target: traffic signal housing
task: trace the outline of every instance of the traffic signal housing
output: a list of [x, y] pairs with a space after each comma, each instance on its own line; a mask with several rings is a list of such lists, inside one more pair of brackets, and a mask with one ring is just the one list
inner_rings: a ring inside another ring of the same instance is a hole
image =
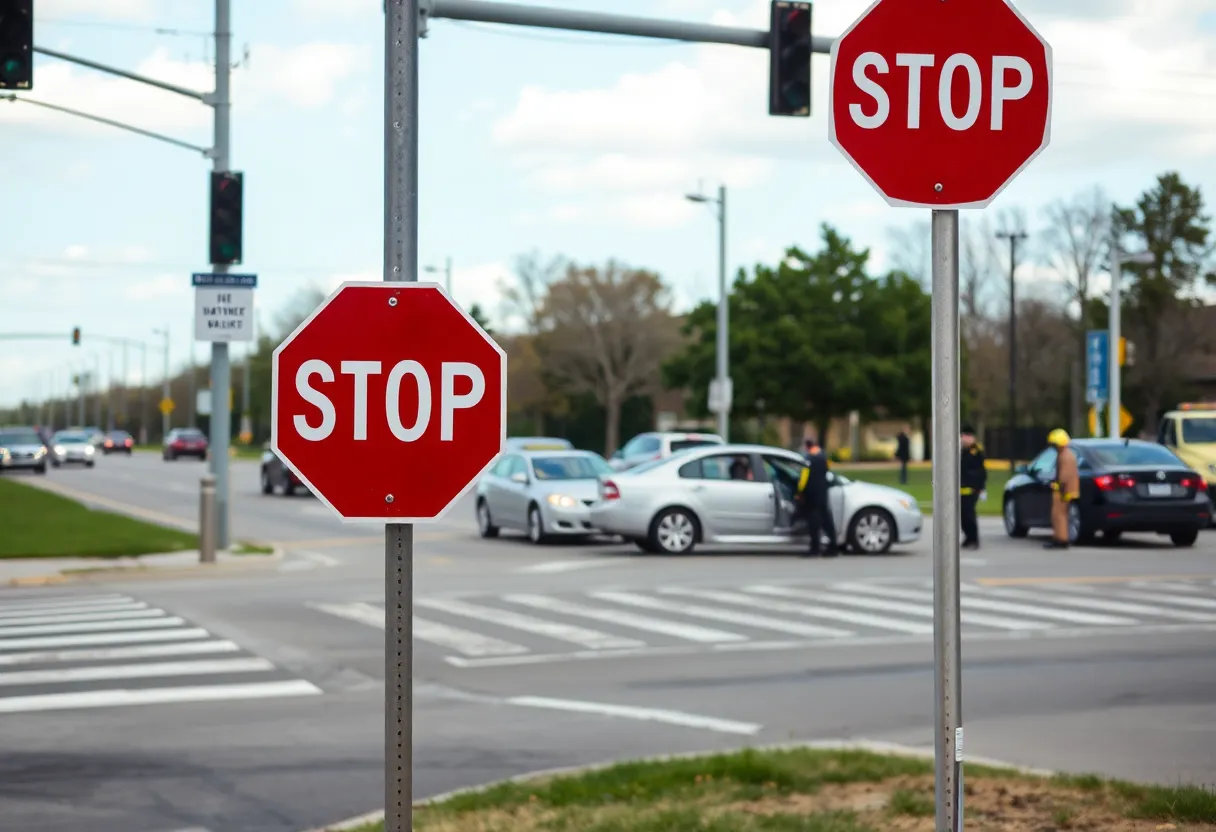
[[81, 342], [81, 327], [74, 327], [72, 331], [72, 344], [75, 346], [79, 346]]
[[243, 190], [243, 174], [238, 172], [211, 172], [210, 206], [209, 262], [214, 265], [232, 265], [242, 262]]
[[33, 88], [33, 0], [0, 0], [0, 90], [29, 90]]
[[812, 3], [787, 0], [772, 0], [770, 10], [769, 49], [770, 53], [769, 114], [777, 116], [809, 117], [811, 109], [811, 88], [810, 83], [812, 47], [811, 21], [812, 17]]

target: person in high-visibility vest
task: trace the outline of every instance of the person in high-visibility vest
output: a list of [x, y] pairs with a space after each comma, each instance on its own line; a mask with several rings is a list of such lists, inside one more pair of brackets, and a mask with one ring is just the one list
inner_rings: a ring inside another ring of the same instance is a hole
[[1057, 449], [1055, 476], [1051, 482], [1052, 494], [1051, 520], [1052, 524], [1052, 540], [1043, 546], [1047, 549], [1066, 549], [1070, 546], [1069, 515], [1070, 504], [1078, 498], [1080, 489], [1078, 462], [1075, 452], [1069, 447], [1070, 435], [1064, 430], [1058, 427], [1048, 434], [1048, 443]]

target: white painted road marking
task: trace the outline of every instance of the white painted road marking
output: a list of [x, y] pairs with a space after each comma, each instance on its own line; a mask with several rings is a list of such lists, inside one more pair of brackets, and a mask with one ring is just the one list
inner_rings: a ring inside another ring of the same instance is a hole
[[591, 629], [535, 618], [510, 611], [487, 608], [451, 599], [416, 599], [415, 605], [460, 616], [477, 619], [594, 649], [604, 649], [642, 647], [644, 643], [634, 639], [615, 636]]
[[604, 558], [600, 559], [552, 561], [544, 562], [519, 568], [514, 571], [521, 573], [534, 573], [549, 574], [583, 570], [616, 565], [622, 565], [628, 561]]
[[86, 622], [70, 624], [15, 627], [0, 624], [0, 645], [7, 643], [9, 637], [109, 631], [150, 629], [180, 627], [187, 623], [179, 617], [161, 617], [157, 619], [90, 623]]
[[187, 641], [178, 643], [113, 648], [35, 652], [25, 652], [8, 655], [0, 655], [0, 666], [61, 662], [86, 661], [104, 661], [218, 653], [239, 652], [241, 648], [236, 643], [229, 641]]
[[[646, 631], [655, 632], [698, 643], [740, 642], [748, 640], [746, 636], [685, 623], [664, 620], [623, 611], [569, 603], [542, 595], [517, 594], [504, 596], [504, 600], [559, 614], [584, 617]], [[599, 593], [592, 593], [593, 597], [600, 597]]]
[[873, 603], [873, 599], [860, 599], [835, 593], [804, 591], [771, 586], [758, 585], [744, 588], [749, 593], [818, 602], [816, 606], [776, 602], [768, 599], [753, 598], [748, 602], [756, 606], [780, 612], [791, 612], [808, 616], [848, 621], [881, 629], [914, 634], [933, 633], [933, 625], [920, 622], [913, 622], [822, 606], [828, 603], [837, 603], [865, 608], [884, 610], [885, 605]]
[[212, 675], [275, 670], [274, 664], [266, 659], [258, 657], [158, 663], [144, 663], [129, 665], [106, 665], [45, 670], [0, 672], [0, 686], [10, 686], [67, 683], [86, 681], [148, 678], [190, 675]]
[[[968, 607], [1020, 614], [1041, 618], [1053, 619], [1082, 624], [1105, 625], [1131, 625], [1139, 622], [1129, 618], [1078, 612], [1050, 607], [995, 601], [970, 594], [961, 598], [964, 610]], [[916, 601], [932, 602], [932, 593], [913, 590], [902, 590], [884, 586], [869, 590], [875, 594], [895, 598], [903, 598]]]
[[[638, 606], [691, 617], [698, 617], [738, 624], [749, 627], [779, 631], [801, 636], [805, 638], [853, 636], [851, 631], [807, 625], [766, 616], [728, 610], [664, 599], [654, 599], [634, 593], [620, 592], [596, 592], [593, 596], [618, 603]], [[748, 640], [745, 636], [731, 640]]]
[[110, 644], [128, 644], [146, 642], [178, 641], [207, 638], [211, 635], [207, 630], [200, 628], [188, 628], [184, 629], [140, 632], [125, 632], [63, 636], [0, 639], [0, 652], [5, 651]]
[[322, 694], [318, 687], [304, 680], [288, 680], [275, 682], [187, 687], [100, 690], [0, 698], [0, 713], [9, 713], [193, 702], [245, 700]]
[[47, 624], [57, 624], [130, 620], [136, 620], [163, 617], [167, 613], [158, 609], [142, 609], [140, 610], [93, 612], [59, 613], [48, 615], [40, 615], [17, 618], [0, 619], [0, 637], [5, 631], [1, 628]]
[[[901, 602], [888, 598], [882, 588], [876, 589], [866, 584], [840, 584], [832, 586], [834, 590], [838, 589], [863, 595], [870, 593], [880, 597], [870, 605], [882, 609], [923, 617], [933, 617], [933, 609], [928, 606]], [[994, 616], [974, 612], [964, 608], [960, 612], [961, 623], [1017, 631], [1049, 629], [1055, 625], [1045, 622], [1031, 621]]]
[[[527, 648], [478, 633], [449, 626], [414, 616], [413, 621], [413, 637], [455, 650], [467, 656], [517, 655], [528, 652]], [[381, 608], [366, 603], [358, 602], [349, 604], [319, 604], [314, 607], [324, 612], [382, 629], [386, 626], [385, 611]]]
[[657, 709], [533, 696], [515, 696], [505, 700], [507, 704], [523, 707], [557, 710], [668, 724], [717, 732], [750, 736], [759, 732], [763, 726], [758, 724], [728, 720], [671, 710]]

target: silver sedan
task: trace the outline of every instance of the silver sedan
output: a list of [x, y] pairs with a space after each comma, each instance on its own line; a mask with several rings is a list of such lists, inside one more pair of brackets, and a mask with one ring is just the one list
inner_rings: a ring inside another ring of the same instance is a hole
[[[601, 478], [599, 498], [590, 509], [591, 523], [605, 533], [620, 535], [652, 553], [682, 554], [691, 552], [698, 543], [755, 546], [806, 543], [806, 531], [795, 524], [793, 497], [805, 463], [800, 455], [787, 450], [765, 446], [733, 444], [699, 447], [623, 472], [615, 472]], [[923, 519], [918, 502], [908, 493], [886, 486], [854, 481], [833, 472], [829, 473], [829, 501], [837, 533], [837, 544], [859, 553], [883, 554], [895, 543], [906, 544], [919, 540]]]
[[589, 507], [598, 497], [600, 477], [614, 472], [599, 454], [577, 450], [531, 450], [505, 453], [478, 483], [476, 491], [476, 510], [480, 536], [487, 538], [497, 537], [502, 528], [525, 531], [532, 542], [539, 544], [558, 537], [584, 538], [599, 532], [590, 522]]
[[80, 432], [62, 431], [55, 434], [52, 439], [51, 458], [52, 466], [57, 467], [66, 464], [82, 464], [90, 468], [94, 466], [96, 457], [95, 447], [91, 444], [89, 435]]

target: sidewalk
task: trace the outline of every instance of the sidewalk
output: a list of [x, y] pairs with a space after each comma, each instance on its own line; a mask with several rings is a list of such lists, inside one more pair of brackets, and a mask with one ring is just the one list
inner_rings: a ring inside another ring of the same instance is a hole
[[36, 586], [134, 575], [182, 576], [246, 570], [279, 563], [283, 558], [284, 550], [276, 546], [271, 554], [237, 554], [227, 551], [217, 551], [215, 564], [200, 564], [198, 550], [189, 550], [170, 553], [123, 557], [33, 558], [0, 560], [0, 586]]

